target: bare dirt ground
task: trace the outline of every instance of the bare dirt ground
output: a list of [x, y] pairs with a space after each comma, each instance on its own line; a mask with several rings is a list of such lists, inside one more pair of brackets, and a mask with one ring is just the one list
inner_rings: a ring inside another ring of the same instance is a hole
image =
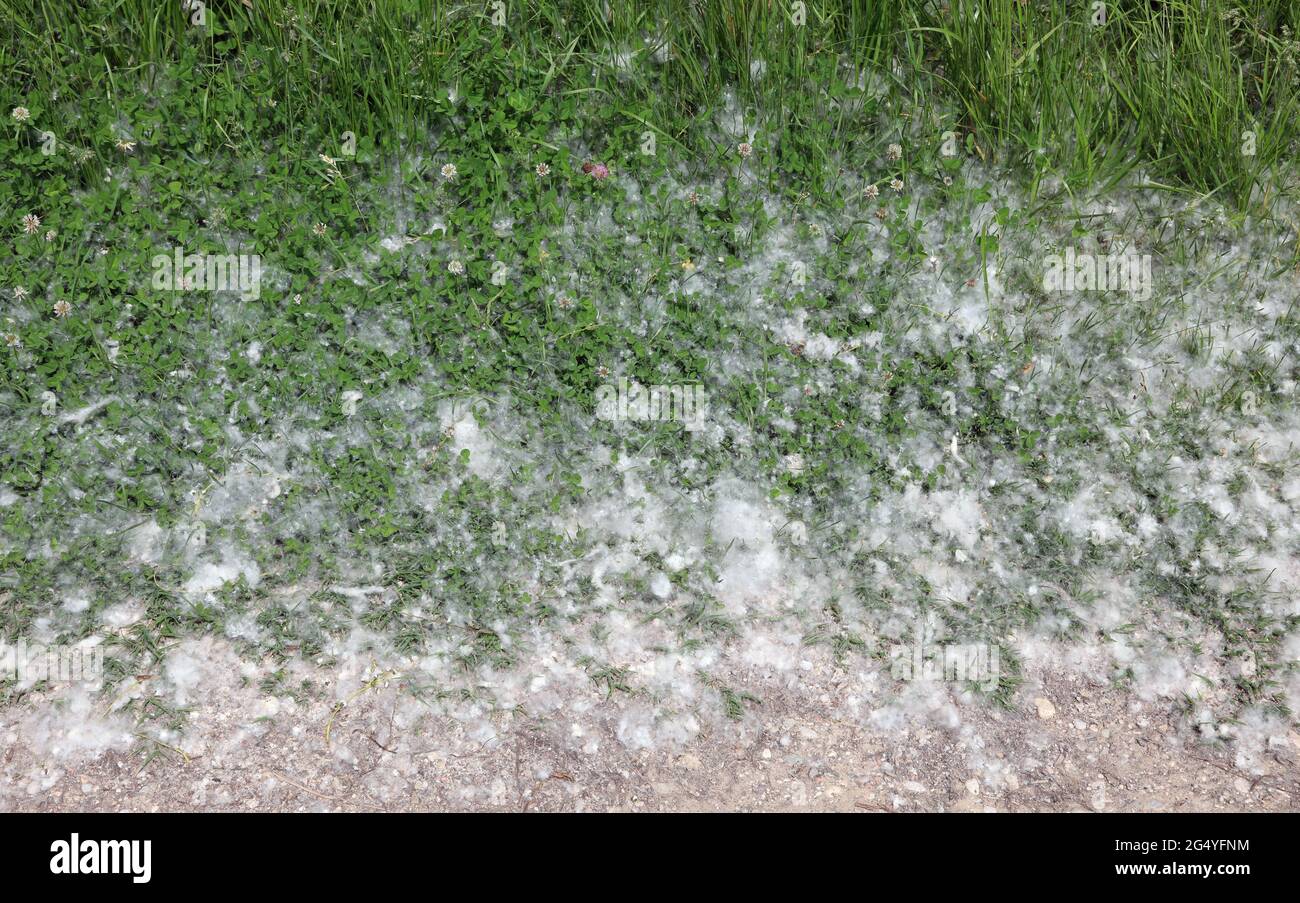
[[[959, 725], [908, 724], [881, 729], [844, 717], [825, 694], [754, 687], [762, 701], [737, 722], [718, 718], [685, 743], [629, 750], [612, 728], [578, 746], [563, 718], [540, 719], [511, 712], [496, 718], [496, 736], [486, 739], [450, 717], [410, 716], [410, 695], [394, 684], [363, 695], [340, 709], [324, 700], [251, 719], [243, 700], [209, 700], [191, 717], [202, 747], [187, 758], [171, 751], [149, 758], [150, 742], [104, 752], [77, 763], [44, 759], [21, 741], [22, 705], [0, 711], [0, 809], [23, 811], [427, 811], [460, 810], [533, 811], [1295, 811], [1300, 809], [1300, 733], [1274, 736], [1246, 756], [1235, 744], [1208, 743], [1165, 705], [1145, 703], [1074, 677], [1040, 675], [1019, 694], [1017, 710], [962, 705]], [[596, 693], [593, 712], [618, 705]]]

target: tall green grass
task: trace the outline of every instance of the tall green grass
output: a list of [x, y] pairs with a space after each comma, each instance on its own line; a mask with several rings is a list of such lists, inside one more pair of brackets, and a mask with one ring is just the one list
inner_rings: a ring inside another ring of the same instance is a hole
[[1057, 0], [1032, 4], [1009, 0], [955, 0], [951, 14], [933, 21], [945, 81], [964, 107], [971, 129], [984, 132], [1006, 153], [1042, 157], [1071, 182], [1086, 183], [1140, 163], [1156, 176], [1221, 196], [1230, 203], [1245, 204], [1264, 176], [1282, 167], [1293, 169], [1297, 134], [1295, 4], [1275, 0], [1231, 4], [1217, 0], [1128, 0], [1106, 3], [1104, 25], [1096, 26], [1092, 4]]
[[[1294, 179], [1299, 120], [1296, 28], [1300, 5], [1288, 0], [1108, 0], [1102, 27], [1093, 24], [1094, 6], [1083, 0], [807, 0], [800, 23], [796, 4], [782, 0], [654, 0], [632, 3], [591, 0], [505, 0], [506, 27], [494, 27], [492, 3], [390, 0], [210, 0], [205, 28], [192, 27], [179, 1], [119, 0], [82, 6], [61, 0], [0, 0], [0, 60], [6, 68], [5, 103], [62, 107], [72, 130], [93, 128], [98, 113], [119, 116], [130, 95], [148, 94], [154, 104], [198, 106], [208, 130], [203, 142], [250, 153], [262, 145], [353, 132], [370, 136], [385, 150], [447, 124], [447, 88], [509, 95], [521, 87], [623, 108], [677, 142], [702, 140], [693, 124], [728, 89], [787, 131], [828, 112], [824, 91], [860, 74], [915, 104], [956, 109], [969, 145], [988, 158], [1031, 165], [1080, 189], [1119, 177], [1137, 165], [1157, 181], [1244, 206]], [[277, 113], [231, 126], [252, 95], [275, 97]], [[655, 48], [662, 48], [662, 65], [634, 64]]]

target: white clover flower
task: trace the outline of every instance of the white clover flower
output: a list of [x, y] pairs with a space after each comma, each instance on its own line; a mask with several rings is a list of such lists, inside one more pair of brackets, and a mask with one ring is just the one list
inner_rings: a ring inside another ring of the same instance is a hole
[[536, 175], [540, 178], [544, 178], [550, 174], [551, 170], [548, 164], [544, 162], [536, 164], [535, 171]]
[[890, 188], [897, 193], [902, 193], [904, 186], [902, 179], [895, 178], [890, 181]]
[[56, 318], [66, 318], [70, 313], [72, 309], [70, 303], [65, 300], [59, 300], [53, 307], [53, 313]]
[[3, 333], [3, 336], [6, 346], [12, 348], [16, 348], [21, 347], [21, 339], [16, 333]]
[[312, 230], [313, 234], [318, 237], [322, 237], [326, 235], [327, 231], [327, 227], [324, 223], [318, 222], [313, 225]]
[[17, 122], [27, 122], [30, 118], [30, 112], [26, 107], [20, 106], [16, 106], [11, 113], [11, 117]]
[[38, 232], [41, 224], [40, 216], [29, 213], [24, 216], [22, 222], [25, 233], [30, 235]]
[[447, 270], [454, 275], [458, 276], [462, 276], [466, 271], [464, 263], [458, 259], [450, 261], [447, 265]]
[[879, 194], [879, 189], [877, 185], [873, 184], [869, 184], [865, 188], [863, 193], [866, 198], [871, 199], [876, 199]]
[[21, 301], [27, 298], [28, 292], [26, 288], [22, 286], [17, 286], [13, 290], [15, 300]]
[[751, 156], [753, 152], [752, 144], [748, 142], [741, 142], [737, 147], [738, 154], [743, 158], [747, 158]]
[[451, 163], [446, 163], [441, 168], [441, 174], [444, 179], [448, 181], [454, 180], [458, 174], [457, 167]]
[[892, 143], [888, 145], [886, 153], [887, 158], [891, 161], [896, 161], [902, 158], [902, 146], [896, 143]]

